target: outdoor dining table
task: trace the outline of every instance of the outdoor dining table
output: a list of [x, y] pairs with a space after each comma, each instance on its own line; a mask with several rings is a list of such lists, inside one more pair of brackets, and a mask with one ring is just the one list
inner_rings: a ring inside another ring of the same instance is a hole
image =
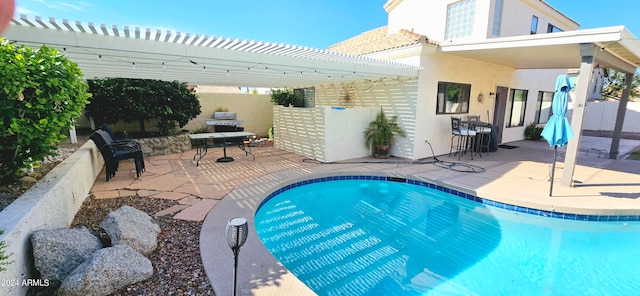
[[255, 133], [242, 131], [243, 132], [232, 132], [210, 133], [190, 134], [188, 135], [191, 140], [195, 140], [196, 153], [192, 159], [196, 162], [196, 166], [199, 166], [199, 161], [204, 158], [208, 151], [208, 148], [219, 147], [223, 147], [223, 157], [217, 159], [216, 162], [230, 162], [234, 160], [232, 157], [227, 156], [226, 149], [227, 145], [237, 145], [244, 151], [246, 155], [251, 155], [255, 160], [255, 156], [251, 152], [250, 146], [244, 146], [244, 140], [248, 137], [255, 136]]

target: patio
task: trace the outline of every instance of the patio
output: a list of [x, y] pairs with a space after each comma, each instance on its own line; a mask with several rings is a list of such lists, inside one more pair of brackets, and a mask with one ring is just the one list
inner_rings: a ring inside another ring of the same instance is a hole
[[[399, 177], [427, 181], [495, 201], [554, 212], [596, 215], [640, 215], [639, 168], [635, 160], [611, 160], [602, 155], [610, 143], [610, 139], [584, 136], [582, 140], [575, 177], [579, 186], [571, 187], [560, 186], [557, 172], [553, 198], [549, 196], [549, 171], [554, 152], [545, 141], [521, 141], [508, 143], [518, 148], [503, 149], [472, 161], [466, 154], [460, 162], [474, 165], [485, 170], [479, 173], [466, 173], [449, 170], [430, 164], [430, 158], [421, 163], [412, 163], [398, 158], [385, 161], [370, 159], [359, 159], [330, 164], [324, 164], [308, 160], [302, 156], [270, 147], [254, 147], [255, 161], [236, 148], [229, 149], [228, 154], [236, 158], [232, 163], [218, 163], [214, 160], [222, 154], [221, 149], [214, 149], [196, 167], [192, 160], [194, 151], [179, 154], [148, 157], [146, 172], [137, 181], [123, 169], [109, 182], [104, 182], [104, 176], [99, 176], [92, 189], [97, 199], [136, 194], [143, 196], [179, 200], [182, 204], [161, 214], [171, 214], [176, 219], [204, 221], [200, 237], [203, 264], [216, 294], [225, 295], [231, 292], [232, 256], [226, 242], [224, 231], [229, 218], [240, 216], [247, 218], [250, 224], [249, 238], [240, 255], [239, 288], [242, 294], [265, 295], [279, 295], [284, 291], [298, 295], [311, 292], [276, 261], [260, 243], [253, 228], [253, 216], [262, 199], [278, 188], [305, 179], [336, 175], [374, 175]], [[621, 140], [621, 156], [640, 145], [640, 141]], [[456, 161], [457, 157], [443, 155], [436, 158], [443, 161]], [[562, 163], [558, 162], [558, 169], [562, 170]]]

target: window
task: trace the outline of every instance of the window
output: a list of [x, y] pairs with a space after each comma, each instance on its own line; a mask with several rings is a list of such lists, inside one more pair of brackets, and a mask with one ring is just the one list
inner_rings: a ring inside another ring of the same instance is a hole
[[536, 112], [536, 118], [535, 123], [546, 123], [549, 119], [552, 114], [552, 108], [551, 108], [554, 92], [549, 92], [539, 91]]
[[439, 82], [438, 84], [437, 105], [436, 114], [453, 114], [468, 113], [469, 107], [470, 92], [471, 86], [470, 84], [463, 84], [447, 82]]
[[315, 90], [312, 86], [312, 88], [308, 88], [294, 89], [294, 93], [297, 97], [297, 98], [294, 102], [294, 107], [314, 107], [315, 105]]
[[537, 34], [538, 21], [538, 17], [534, 15], [533, 17], [532, 15], [531, 30], [530, 34]]
[[503, 0], [496, 0], [495, 5], [495, 7], [493, 19], [492, 34], [495, 36], [499, 36], [500, 34], [501, 19], [502, 15], [503, 5]]
[[559, 28], [551, 24], [548, 24], [547, 33], [563, 32], [561, 31], [564, 31]]
[[447, 15], [445, 31], [445, 39], [448, 40], [471, 36], [474, 30], [476, 0], [464, 0], [447, 5]]
[[524, 120], [528, 91], [524, 90], [512, 89], [511, 96], [507, 103], [507, 109], [510, 113], [508, 117], [507, 127], [515, 127], [524, 126]]

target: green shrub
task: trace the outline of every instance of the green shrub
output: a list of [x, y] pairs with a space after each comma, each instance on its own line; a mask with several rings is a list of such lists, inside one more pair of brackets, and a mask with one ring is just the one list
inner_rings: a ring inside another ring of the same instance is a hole
[[294, 103], [298, 98], [297, 96], [292, 89], [286, 88], [284, 89], [272, 89], [271, 92], [271, 101], [276, 105], [280, 105], [285, 106], [294, 105]]
[[87, 116], [92, 116], [97, 125], [104, 123], [113, 124], [121, 120], [128, 123], [137, 121], [140, 125], [140, 132], [145, 133], [146, 129], [144, 124], [145, 120], [157, 119], [157, 127], [159, 132], [164, 135], [170, 134], [186, 125], [190, 119], [194, 118], [201, 113], [201, 107], [196, 95], [187, 88], [187, 84], [176, 81], [170, 82], [158, 80], [145, 79], [112, 78], [88, 80], [89, 88], [93, 95], [91, 103], [86, 110]]
[[542, 127], [538, 127], [536, 123], [530, 123], [525, 129], [524, 136], [525, 134], [525, 139], [530, 140], [539, 140], [542, 138], [541, 135], [543, 129]]
[[0, 182], [11, 182], [17, 180], [21, 175], [21, 169], [26, 167], [30, 157], [33, 161], [44, 160], [44, 156], [51, 154], [58, 142], [65, 138], [74, 119], [80, 116], [91, 95], [87, 92], [88, 88], [77, 65], [58, 53], [55, 49], [43, 46], [38, 49], [33, 49], [26, 46], [17, 46], [0, 38], [0, 72], [2, 76], [0, 83]]

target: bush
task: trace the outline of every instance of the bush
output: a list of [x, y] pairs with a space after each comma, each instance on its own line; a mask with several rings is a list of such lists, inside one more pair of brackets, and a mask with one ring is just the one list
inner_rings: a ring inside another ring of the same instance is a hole
[[271, 101], [276, 105], [280, 105], [285, 106], [294, 105], [294, 102], [298, 99], [293, 90], [288, 88], [284, 88], [286, 89], [272, 89], [271, 92]]
[[0, 72], [2, 76], [0, 83], [0, 93], [2, 98], [0, 102], [0, 182], [15, 182], [21, 175], [21, 169], [27, 167], [29, 159], [35, 161], [42, 160], [54, 151], [57, 143], [64, 139], [74, 119], [80, 116], [91, 95], [87, 92], [88, 88], [77, 65], [58, 53], [55, 49], [43, 46], [38, 49], [33, 49], [26, 46], [17, 46], [0, 38]]
[[93, 95], [91, 103], [86, 110], [87, 116], [92, 116], [97, 125], [104, 123], [113, 124], [119, 121], [130, 122], [139, 121], [141, 133], [146, 133], [144, 121], [153, 119], [157, 120], [157, 128], [161, 134], [167, 135], [186, 125], [190, 119], [194, 118], [201, 113], [201, 107], [196, 95], [187, 89], [187, 84], [176, 81], [170, 82], [158, 80], [145, 79], [112, 78], [88, 80], [89, 88]]
[[542, 127], [538, 127], [536, 123], [530, 123], [525, 129], [525, 139], [530, 140], [539, 140], [542, 138], [541, 135], [543, 128]]

